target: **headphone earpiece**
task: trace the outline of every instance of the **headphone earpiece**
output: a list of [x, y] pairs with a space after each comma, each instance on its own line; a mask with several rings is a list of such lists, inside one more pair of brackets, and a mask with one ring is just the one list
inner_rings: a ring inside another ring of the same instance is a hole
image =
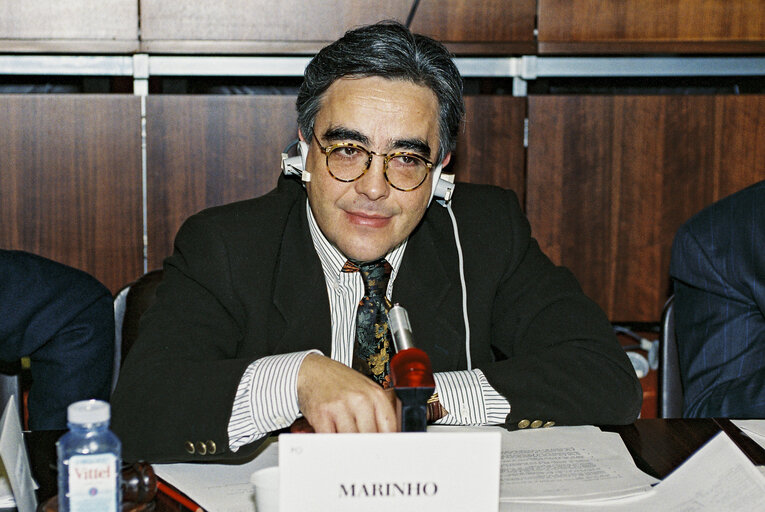
[[306, 170], [306, 164], [309, 148], [309, 144], [301, 140], [298, 143], [298, 149], [301, 161], [301, 178], [303, 182], [307, 182], [311, 180], [311, 176], [310, 172]]
[[[306, 162], [309, 149], [309, 145], [303, 141], [294, 141], [281, 155], [281, 169], [284, 175], [289, 176], [300, 176], [303, 182], [308, 182], [311, 178], [310, 172], [306, 170]], [[299, 153], [297, 156], [289, 157], [287, 152], [294, 143], [297, 143]]]
[[442, 164], [439, 163], [437, 167], [433, 171], [432, 187], [428, 207], [434, 198], [443, 206], [447, 206], [452, 196], [455, 187], [453, 174], [442, 174]]

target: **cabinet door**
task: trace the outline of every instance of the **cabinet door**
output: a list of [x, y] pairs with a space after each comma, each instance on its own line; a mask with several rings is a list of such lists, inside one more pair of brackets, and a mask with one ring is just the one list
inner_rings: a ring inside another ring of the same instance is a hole
[[19, 0], [0, 0], [0, 52], [75, 52], [79, 53], [132, 52], [138, 50], [138, 0], [71, 0], [63, 1]]
[[33, 252], [89, 272], [114, 291], [142, 274], [141, 145], [140, 99], [132, 96], [112, 95], [0, 95], [0, 229], [0, 247]]
[[330, 42], [336, 40], [349, 28], [386, 19], [405, 20], [411, 6], [411, 0], [390, 0], [383, 2], [372, 0], [327, 0], [323, 1], [287, 0], [228, 0], [217, 2], [202, 0], [186, 0], [182, 2], [169, 2], [161, 0], [141, 0], [141, 35], [143, 51], [160, 52], [233, 53], [313, 53]]
[[526, 113], [526, 99], [517, 97], [483, 95], [466, 97], [466, 116], [464, 132], [459, 135], [457, 148], [453, 155], [453, 165], [446, 171], [455, 173], [457, 181], [490, 184], [512, 189], [516, 192], [522, 205], [524, 201], [525, 183], [525, 150], [523, 145], [524, 131], [524, 120]]
[[297, 138], [297, 128], [294, 96], [151, 96], [147, 97], [147, 192], [148, 268], [157, 268], [172, 251], [173, 239], [182, 222], [189, 216], [204, 208], [262, 195], [274, 187], [280, 172], [280, 154], [291, 141]]
[[756, 0], [538, 0], [539, 53], [735, 53], [765, 53], [765, 2]]
[[602, 306], [612, 321], [658, 321], [663, 303], [672, 290], [668, 272], [672, 239], [679, 226], [705, 206], [763, 178], [765, 155], [765, 95], [734, 96], [529, 96], [529, 139], [526, 207], [534, 236], [553, 261], [571, 268], [587, 293]]
[[521, 53], [536, 53], [536, 42], [534, 34], [536, 9], [536, 0], [422, 0], [419, 4], [410, 28], [415, 32], [428, 35], [446, 44], [454, 53], [483, 53], [498, 54]]

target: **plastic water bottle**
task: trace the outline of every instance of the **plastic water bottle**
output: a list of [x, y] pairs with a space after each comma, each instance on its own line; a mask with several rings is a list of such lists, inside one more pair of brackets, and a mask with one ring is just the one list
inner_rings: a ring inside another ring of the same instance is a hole
[[120, 475], [121, 457], [121, 443], [114, 433], [109, 430], [110, 407], [107, 402], [96, 400], [87, 400], [73, 403], [67, 408], [68, 431], [56, 442], [58, 461], [58, 503], [60, 512], [119, 512], [121, 500]]

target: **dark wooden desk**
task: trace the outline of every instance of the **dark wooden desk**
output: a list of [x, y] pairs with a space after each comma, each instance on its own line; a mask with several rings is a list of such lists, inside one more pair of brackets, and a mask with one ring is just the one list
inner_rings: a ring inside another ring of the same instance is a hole
[[717, 433], [723, 429], [755, 465], [765, 465], [765, 451], [755, 442], [745, 435], [728, 419], [641, 419], [628, 426], [606, 426], [601, 429], [620, 433], [638, 468], [651, 475], [661, 479], [668, 475]]
[[[699, 448], [721, 430], [725, 431], [750, 459], [756, 465], [765, 465], [765, 450], [743, 434], [728, 419], [640, 419], [633, 424], [625, 426], [603, 426], [603, 430], [620, 433], [638, 468], [658, 478], [663, 478], [679, 466]], [[60, 433], [34, 433], [27, 439], [30, 447], [33, 474], [40, 485], [38, 496], [41, 502], [56, 493], [55, 466], [55, 441]], [[156, 512], [185, 512], [189, 510], [159, 493], [155, 501]]]

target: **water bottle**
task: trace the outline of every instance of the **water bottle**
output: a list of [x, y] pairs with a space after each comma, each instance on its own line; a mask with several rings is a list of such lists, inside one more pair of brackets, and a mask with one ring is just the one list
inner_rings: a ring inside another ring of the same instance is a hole
[[110, 408], [108, 403], [98, 400], [87, 400], [73, 403], [67, 408], [68, 431], [56, 442], [58, 461], [58, 503], [60, 512], [119, 512], [121, 500], [120, 477], [121, 455], [121, 443], [114, 433], [109, 430]]

